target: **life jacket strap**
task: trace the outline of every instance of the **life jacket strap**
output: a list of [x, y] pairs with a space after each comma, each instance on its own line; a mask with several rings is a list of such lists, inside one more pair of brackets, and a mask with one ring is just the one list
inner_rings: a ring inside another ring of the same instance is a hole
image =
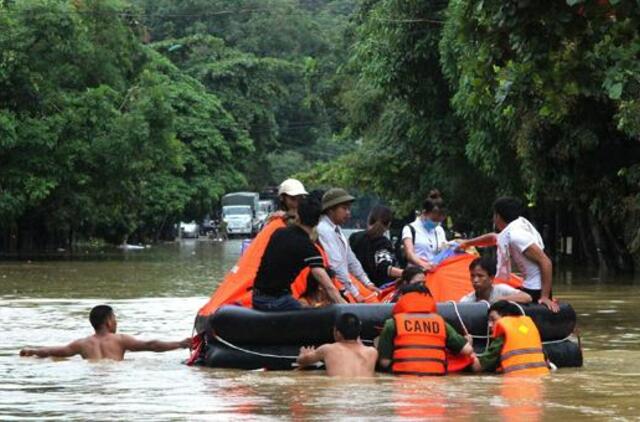
[[501, 355], [501, 360], [504, 361], [514, 356], [529, 354], [538, 354], [538, 353], [542, 354], [543, 350], [540, 348], [523, 348], [521, 349], [515, 349], [505, 353]]
[[535, 362], [531, 363], [526, 363], [510, 366], [506, 367], [508, 368], [503, 368], [503, 373], [505, 374], [516, 371], [534, 368], [548, 368], [546, 362]]
[[418, 357], [413, 357], [411, 358], [395, 358], [393, 359], [393, 363], [414, 362], [435, 362], [440, 363], [444, 366], [446, 366], [446, 361], [443, 359], [436, 358]]
[[429, 345], [413, 344], [407, 344], [403, 345], [398, 345], [394, 347], [395, 350], [410, 349], [431, 350], [440, 350], [444, 351], [446, 348], [442, 346]]

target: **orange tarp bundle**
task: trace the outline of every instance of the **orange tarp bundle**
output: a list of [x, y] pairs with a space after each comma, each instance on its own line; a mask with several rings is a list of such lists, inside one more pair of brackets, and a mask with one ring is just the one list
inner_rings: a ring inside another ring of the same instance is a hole
[[221, 306], [225, 304], [236, 303], [246, 307], [251, 307], [251, 295], [250, 290], [253, 285], [261, 260], [267, 245], [273, 233], [278, 229], [286, 226], [284, 220], [277, 218], [269, 222], [258, 234], [252, 241], [243, 254], [237, 263], [226, 275], [223, 280], [213, 294], [209, 302], [198, 311], [199, 316], [207, 316], [212, 314]]

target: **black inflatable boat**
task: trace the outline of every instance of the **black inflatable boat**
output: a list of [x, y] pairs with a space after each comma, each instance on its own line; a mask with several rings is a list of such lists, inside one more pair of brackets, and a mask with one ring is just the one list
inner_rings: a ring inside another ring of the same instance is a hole
[[[355, 313], [362, 321], [362, 341], [370, 344], [379, 334], [385, 320], [391, 317], [392, 304], [351, 304], [347, 305], [334, 305], [323, 308], [295, 311], [266, 313], [237, 306], [224, 306], [208, 318], [199, 318], [196, 324], [197, 331], [205, 333], [205, 345], [196, 364], [212, 367], [225, 368], [286, 370], [295, 368], [295, 359], [301, 346], [319, 345], [333, 341], [333, 326], [337, 316], [345, 312]], [[561, 304], [559, 313], [552, 313], [545, 306], [537, 305], [522, 305], [523, 311], [532, 318], [539, 329], [547, 357], [558, 367], [582, 367], [582, 353], [579, 345], [570, 339], [576, 325], [576, 313], [569, 304]], [[478, 354], [486, 349], [488, 338], [487, 303], [460, 304], [440, 303], [437, 312], [460, 333], [469, 332], [474, 338], [474, 348]]]

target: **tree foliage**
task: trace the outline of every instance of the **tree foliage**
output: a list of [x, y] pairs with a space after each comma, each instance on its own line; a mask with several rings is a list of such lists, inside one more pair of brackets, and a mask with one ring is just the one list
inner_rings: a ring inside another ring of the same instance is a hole
[[224, 108], [216, 96], [207, 92], [197, 80], [181, 72], [167, 60], [142, 44], [137, 37], [143, 29], [117, 14], [129, 9], [119, 2], [91, 1], [76, 3], [44, 0], [5, 6], [0, 9], [3, 28], [0, 38], [0, 223], [3, 229], [16, 234], [25, 229], [48, 239], [71, 239], [70, 233], [100, 236], [118, 242], [134, 233], [156, 235], [164, 223], [188, 213], [199, 213], [231, 187], [244, 185], [241, 154], [251, 152], [252, 146], [247, 134]]

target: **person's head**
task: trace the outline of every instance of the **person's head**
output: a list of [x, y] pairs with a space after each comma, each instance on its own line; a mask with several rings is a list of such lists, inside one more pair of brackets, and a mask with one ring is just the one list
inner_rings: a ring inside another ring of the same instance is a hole
[[300, 200], [306, 195], [308, 194], [303, 185], [299, 180], [290, 178], [281, 183], [278, 189], [278, 194], [280, 201], [280, 206], [283, 211], [295, 212], [299, 205]]
[[297, 211], [299, 223], [310, 228], [317, 226], [321, 213], [321, 206], [320, 202], [316, 199], [312, 197], [305, 197], [300, 200]]
[[334, 331], [334, 336], [336, 341], [352, 340], [356, 340], [360, 336], [361, 330], [361, 321], [355, 314], [351, 313], [344, 313], [339, 316], [336, 321]]
[[488, 314], [489, 324], [492, 329], [495, 324], [500, 318], [510, 316], [521, 316], [522, 312], [521, 308], [514, 302], [504, 300], [500, 300], [492, 304], [488, 310]]
[[494, 259], [487, 257], [479, 257], [474, 259], [469, 266], [470, 277], [473, 288], [477, 292], [484, 292], [491, 289], [496, 272], [496, 263]]
[[417, 283], [415, 284], [420, 284], [424, 285], [425, 279], [425, 270], [421, 267], [412, 265], [404, 269], [401, 276], [401, 285], [407, 285]]
[[355, 198], [349, 194], [346, 190], [339, 188], [331, 188], [323, 195], [322, 202], [322, 212], [326, 214], [333, 223], [337, 225], [343, 225], [348, 221], [351, 215], [351, 206]]
[[439, 200], [435, 200], [431, 198], [428, 198], [423, 201], [422, 206], [421, 217], [424, 222], [430, 221], [430, 222], [434, 223], [434, 227], [443, 221], [445, 216], [444, 210], [444, 206], [441, 199]]
[[439, 190], [437, 189], [432, 189], [429, 193], [427, 198], [431, 200], [433, 202], [438, 205], [442, 205], [443, 203], [443, 199], [441, 194]]
[[518, 199], [510, 197], [501, 197], [494, 202], [493, 209], [494, 212], [493, 219], [494, 224], [498, 232], [502, 231], [507, 225], [518, 218], [522, 215], [522, 204]]
[[368, 219], [368, 225], [367, 234], [371, 239], [377, 238], [383, 235], [390, 227], [393, 217], [393, 213], [391, 209], [387, 207], [382, 205], [378, 205], [373, 208], [369, 214]]
[[110, 306], [106, 305], [98, 305], [93, 308], [90, 312], [89, 318], [92, 326], [96, 332], [106, 328], [108, 332], [115, 333], [117, 329], [117, 322], [114, 311]]
[[436, 308], [435, 302], [428, 287], [422, 283], [412, 283], [399, 288], [398, 292], [400, 296], [393, 308], [393, 314], [404, 313], [430, 313], [435, 312]]

